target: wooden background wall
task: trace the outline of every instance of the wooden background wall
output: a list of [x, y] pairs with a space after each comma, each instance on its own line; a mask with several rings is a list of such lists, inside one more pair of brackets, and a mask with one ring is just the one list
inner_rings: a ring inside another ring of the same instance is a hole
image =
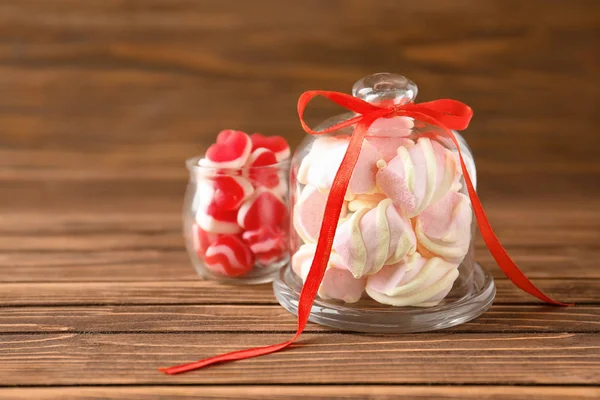
[[[402, 73], [418, 83], [421, 101], [450, 96], [472, 105], [476, 115], [466, 135], [478, 160], [483, 198], [565, 198], [585, 201], [596, 197], [600, 169], [597, 134], [600, 73], [598, 44], [600, 1], [520, 0], [423, 0], [419, 1], [155, 0], [138, 1], [0, 0], [0, 177], [4, 193], [0, 198], [2, 210], [45, 209], [91, 211], [172, 211], [179, 206], [185, 174], [183, 160], [202, 151], [220, 129], [227, 127], [287, 136], [295, 146], [302, 137], [294, 106], [301, 91], [316, 88], [349, 91], [355, 79], [380, 70]], [[311, 113], [315, 121], [338, 110], [321, 102]], [[103, 198], [119, 199], [109, 205]]]

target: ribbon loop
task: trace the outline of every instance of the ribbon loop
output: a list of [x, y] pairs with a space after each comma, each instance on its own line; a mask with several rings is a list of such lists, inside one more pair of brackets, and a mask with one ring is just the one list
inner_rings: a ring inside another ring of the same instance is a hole
[[[298, 101], [298, 113], [302, 127], [308, 134], [315, 135], [330, 133], [345, 127], [355, 126], [348, 148], [334, 179], [326, 204], [326, 208], [314, 257], [310, 270], [301, 292], [298, 307], [298, 325], [297, 332], [291, 340], [279, 344], [233, 352], [187, 364], [160, 370], [168, 374], [176, 374], [200, 368], [217, 363], [244, 359], [272, 353], [286, 348], [299, 338], [305, 327], [328, 263], [345, 193], [361, 150], [363, 141], [371, 124], [378, 118], [397, 115], [411, 117], [438, 126], [456, 147], [466, 186], [481, 234], [490, 252], [506, 276], [519, 288], [545, 302], [553, 305], [564, 306], [569, 305], [554, 300], [544, 294], [527, 278], [510, 257], [494, 233], [473, 185], [464, 161], [458, 141], [452, 130], [462, 130], [467, 128], [473, 114], [472, 109], [465, 104], [455, 100], [443, 99], [427, 102], [385, 106], [376, 105], [344, 93], [328, 91], [307, 91], [301, 95]], [[320, 131], [315, 131], [307, 125], [304, 119], [304, 112], [309, 102], [317, 96], [322, 96], [358, 115]]]

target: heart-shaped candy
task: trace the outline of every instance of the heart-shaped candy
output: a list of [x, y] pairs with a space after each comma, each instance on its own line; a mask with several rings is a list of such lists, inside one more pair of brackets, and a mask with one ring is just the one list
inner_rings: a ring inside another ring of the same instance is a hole
[[232, 277], [240, 276], [249, 272], [253, 266], [253, 257], [252, 253], [248, 247], [239, 237], [232, 235], [222, 235], [211, 244], [206, 251], [204, 261], [206, 267], [213, 272], [219, 274]]
[[237, 210], [243, 202], [253, 193], [254, 189], [252, 185], [246, 178], [226, 175], [220, 175], [207, 179], [201, 180], [198, 184], [197, 195], [201, 197], [200, 204], [211, 205], [216, 209], [227, 210]]
[[194, 249], [199, 257], [203, 258], [207, 249], [219, 236], [219, 234], [211, 233], [206, 231], [201, 228], [198, 224], [194, 223], [192, 227], [192, 238]]
[[209, 147], [207, 151], [204, 159], [200, 160], [200, 165], [205, 167], [226, 168], [240, 168], [245, 165], [252, 148], [252, 142], [249, 136], [242, 131], [230, 130], [224, 130], [219, 133], [217, 137], [216, 143]]
[[224, 210], [217, 207], [213, 203], [200, 208], [196, 214], [196, 222], [198, 223], [199, 227], [206, 231], [211, 233], [232, 234], [240, 233], [242, 230], [237, 222], [237, 210]]
[[247, 200], [241, 206], [237, 216], [237, 221], [240, 226], [247, 230], [254, 230], [258, 229], [262, 226], [277, 226], [284, 221], [287, 216], [287, 208], [284, 202], [272, 192], [267, 189], [259, 187], [255, 191], [253, 195]]
[[273, 165], [277, 163], [275, 153], [268, 149], [262, 147], [253, 150], [247, 162], [248, 170], [248, 175], [251, 181], [256, 185], [264, 186], [268, 188], [274, 188], [278, 186], [280, 182], [279, 174], [280, 170]]
[[263, 226], [256, 230], [249, 231], [245, 231], [242, 236], [244, 240], [254, 254], [256, 259], [261, 265], [266, 266], [275, 262], [285, 259], [287, 255], [287, 239], [283, 230], [276, 226]]
[[279, 136], [274, 136], [266, 137], [259, 133], [255, 133], [250, 136], [252, 143], [252, 149], [253, 151], [261, 147], [270, 150], [275, 154], [277, 161], [280, 161], [286, 159], [290, 156], [290, 150], [289, 146], [287, 142], [283, 137]]

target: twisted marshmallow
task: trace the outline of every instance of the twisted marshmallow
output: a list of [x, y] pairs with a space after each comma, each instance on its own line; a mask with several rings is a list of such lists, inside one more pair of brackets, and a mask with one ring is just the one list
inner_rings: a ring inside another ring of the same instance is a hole
[[410, 222], [407, 218], [401, 216], [393, 206], [391, 199], [383, 199], [374, 209], [364, 208], [357, 211], [347, 220], [339, 225], [334, 240], [333, 247], [338, 254], [344, 266], [357, 278], [376, 273], [385, 265], [397, 263], [408, 254], [412, 254], [416, 249], [416, 238]]
[[376, 274], [368, 277], [366, 291], [371, 298], [380, 303], [395, 306], [405, 306], [428, 307], [435, 306], [446, 297], [459, 274], [457, 265], [436, 257], [429, 259], [423, 257], [416, 252], [402, 261], [394, 265], [385, 266]]

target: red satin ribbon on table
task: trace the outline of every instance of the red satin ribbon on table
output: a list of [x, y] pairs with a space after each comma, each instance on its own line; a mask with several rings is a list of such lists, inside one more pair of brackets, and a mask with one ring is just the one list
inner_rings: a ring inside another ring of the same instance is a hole
[[[298, 307], [298, 321], [297, 332], [291, 340], [277, 344], [232, 352], [187, 364], [159, 369], [166, 374], [177, 374], [205, 367], [216, 363], [240, 360], [273, 353], [288, 347], [300, 337], [308, 321], [311, 309], [328, 263], [335, 233], [347, 188], [362, 147], [363, 140], [367, 133], [369, 127], [377, 118], [397, 116], [406, 116], [426, 122], [441, 128], [444, 134], [449, 137], [456, 147], [468, 192], [481, 234], [490, 252], [504, 273], [517, 287], [547, 303], [559, 306], [569, 305], [554, 300], [542, 293], [524, 274], [510, 257], [495, 234], [491, 226], [469, 176], [458, 142], [452, 130], [463, 130], [467, 127], [473, 114], [472, 109], [464, 103], [448, 99], [442, 99], [423, 103], [383, 106], [372, 104], [347, 94], [329, 91], [307, 91], [300, 96], [298, 103], [298, 113], [302, 127], [308, 134], [315, 135], [330, 133], [356, 124], [348, 148], [333, 182], [326, 204], [326, 211], [321, 227], [314, 258], [308, 275], [301, 291]], [[318, 96], [322, 96], [357, 114], [356, 116], [318, 132], [310, 128], [303, 119], [305, 109], [310, 100]]]

